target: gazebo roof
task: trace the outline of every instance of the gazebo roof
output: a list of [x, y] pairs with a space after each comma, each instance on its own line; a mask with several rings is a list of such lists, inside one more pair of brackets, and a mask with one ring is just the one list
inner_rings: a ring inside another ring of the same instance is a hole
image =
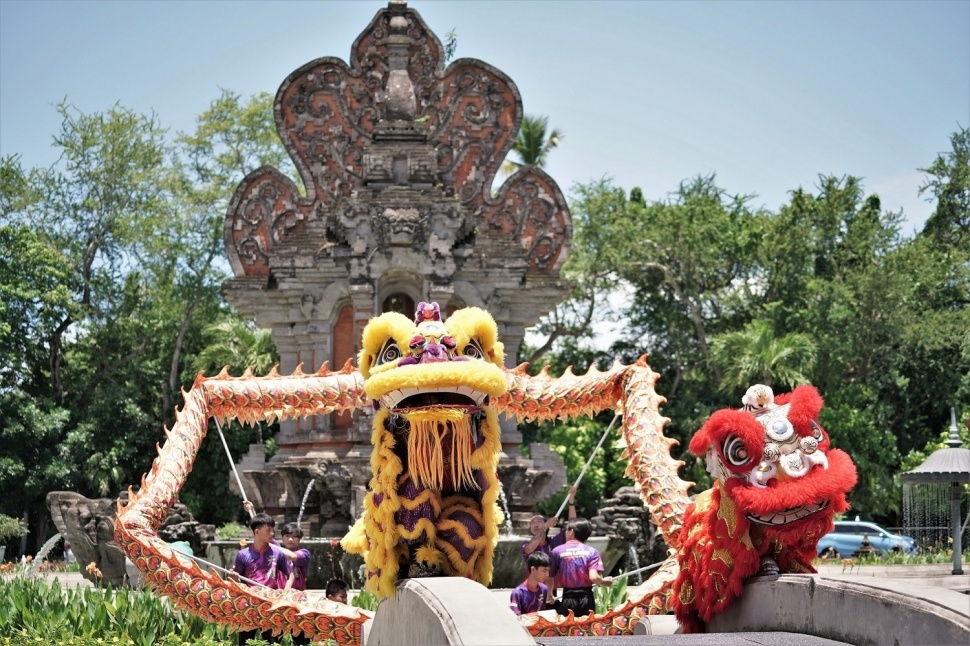
[[970, 449], [949, 447], [935, 451], [916, 469], [902, 474], [903, 483], [928, 483], [935, 482], [944, 483], [949, 482], [970, 483]]
[[950, 436], [945, 443], [947, 446], [932, 453], [920, 466], [913, 470], [902, 474], [903, 483], [970, 483], [970, 449], [962, 448], [956, 424], [955, 413], [951, 411], [951, 420]]

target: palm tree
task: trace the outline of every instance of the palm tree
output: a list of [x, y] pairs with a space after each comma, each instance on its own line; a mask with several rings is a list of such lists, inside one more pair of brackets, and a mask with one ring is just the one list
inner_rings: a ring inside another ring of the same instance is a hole
[[[237, 376], [242, 375], [247, 368], [251, 368], [254, 375], [266, 375], [278, 362], [278, 352], [269, 330], [256, 328], [254, 324], [240, 319], [228, 317], [205, 328], [204, 333], [210, 341], [193, 360], [194, 370], [202, 371], [211, 376], [228, 366], [230, 374]], [[246, 433], [237, 419], [224, 429], [231, 439], [235, 434]], [[264, 429], [270, 425], [265, 422], [258, 422], [253, 425], [257, 428], [259, 444], [264, 442]]]
[[714, 338], [711, 343], [712, 360], [723, 369], [723, 377], [720, 386], [724, 391], [744, 390], [750, 386], [759, 383], [770, 386], [776, 383], [790, 388], [809, 381], [807, 374], [813, 366], [817, 355], [817, 346], [807, 334], [795, 333], [776, 338], [770, 324], [765, 321], [757, 320], [750, 323], [742, 330], [723, 334]]
[[536, 117], [524, 115], [518, 135], [511, 151], [519, 156], [519, 161], [507, 159], [502, 167], [502, 172], [509, 175], [525, 165], [533, 165], [541, 168], [545, 165], [548, 153], [557, 147], [564, 136], [558, 129], [553, 129], [547, 136], [548, 117], [544, 116]]
[[204, 334], [212, 341], [200, 351], [193, 363], [195, 369], [204, 371], [211, 376], [227, 365], [231, 373], [237, 376], [250, 367], [255, 375], [265, 375], [278, 361], [278, 353], [269, 330], [257, 329], [251, 324], [236, 318], [228, 318], [207, 327]]

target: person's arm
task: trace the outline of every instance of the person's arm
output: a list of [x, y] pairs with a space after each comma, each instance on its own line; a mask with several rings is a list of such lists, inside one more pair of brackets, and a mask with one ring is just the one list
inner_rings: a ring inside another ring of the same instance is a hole
[[293, 567], [283, 553], [282, 555], [282, 548], [276, 548], [281, 550], [280, 556], [283, 557], [278, 560], [277, 567], [286, 569], [287, 579], [283, 589], [284, 593], [290, 590], [295, 580], [295, 572]]
[[277, 545], [278, 548], [291, 563], [295, 563], [298, 557], [297, 553], [290, 550], [286, 548], [281, 545]]
[[613, 583], [612, 577], [603, 577], [600, 571], [592, 568], [590, 568], [588, 572], [590, 580], [593, 585], [603, 585], [609, 587], [611, 587]]
[[519, 606], [519, 601], [517, 597], [517, 589], [513, 589], [512, 593], [510, 595], [510, 608], [515, 615], [522, 615], [521, 610]]
[[575, 485], [569, 489], [567, 496], [569, 501], [567, 516], [568, 520], [572, 520], [576, 518], [577, 514], [575, 504], [575, 497], [577, 490]]
[[241, 553], [237, 553], [232, 569], [228, 574], [228, 578], [233, 581], [238, 583], [241, 575], [245, 575], [245, 566], [241, 559]]
[[545, 538], [545, 534], [538, 534], [533, 536], [532, 540], [527, 543], [525, 543], [521, 549], [523, 557], [527, 556], [533, 552], [544, 542]]
[[550, 572], [547, 585], [546, 602], [548, 607], [552, 607], [555, 601], [557, 589], [556, 577], [558, 573], [558, 556], [554, 553], [550, 555]]

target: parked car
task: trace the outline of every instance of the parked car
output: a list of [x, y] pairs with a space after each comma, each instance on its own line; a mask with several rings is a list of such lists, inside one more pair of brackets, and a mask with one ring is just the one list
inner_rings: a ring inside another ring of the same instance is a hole
[[818, 543], [817, 549], [820, 556], [827, 550], [832, 549], [841, 557], [850, 557], [859, 553], [865, 538], [878, 554], [883, 556], [893, 552], [903, 552], [910, 555], [916, 551], [916, 540], [911, 537], [892, 534], [875, 523], [863, 521], [835, 521], [834, 530], [821, 538]]

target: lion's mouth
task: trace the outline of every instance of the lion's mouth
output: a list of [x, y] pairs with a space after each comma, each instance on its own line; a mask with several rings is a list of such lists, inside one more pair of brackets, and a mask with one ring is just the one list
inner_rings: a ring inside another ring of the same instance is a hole
[[384, 394], [380, 399], [381, 405], [393, 412], [403, 412], [409, 410], [434, 407], [464, 408], [471, 412], [476, 412], [489, 403], [488, 395], [469, 386], [441, 387], [434, 391], [428, 391], [415, 387], [398, 389]]
[[811, 505], [794, 507], [767, 515], [746, 514], [747, 519], [752, 522], [764, 525], [775, 526], [783, 525], [800, 520], [820, 511], [828, 506], [829, 501], [824, 501]]

